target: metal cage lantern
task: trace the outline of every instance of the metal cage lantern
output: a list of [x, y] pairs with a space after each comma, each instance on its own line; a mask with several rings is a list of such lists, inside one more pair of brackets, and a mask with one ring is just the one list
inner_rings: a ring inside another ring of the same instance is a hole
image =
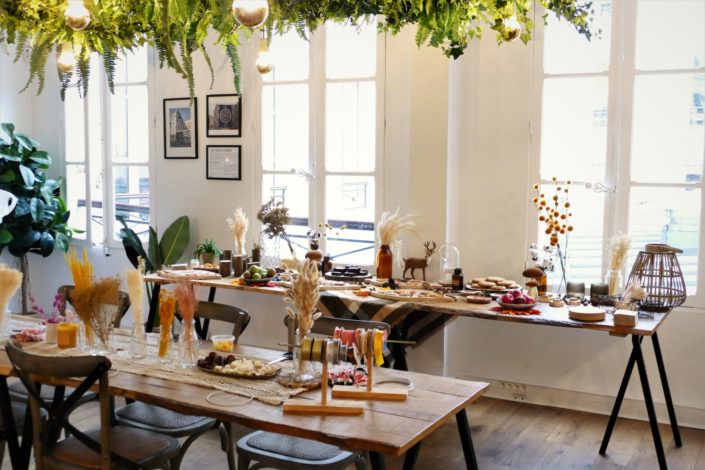
[[628, 279], [628, 285], [635, 281], [646, 291], [647, 296], [642, 302], [641, 309], [646, 311], [665, 312], [684, 303], [686, 299], [686, 289], [683, 275], [676, 253], [683, 253], [680, 249], [664, 244], [647, 244], [644, 250], [640, 251], [635, 261]]

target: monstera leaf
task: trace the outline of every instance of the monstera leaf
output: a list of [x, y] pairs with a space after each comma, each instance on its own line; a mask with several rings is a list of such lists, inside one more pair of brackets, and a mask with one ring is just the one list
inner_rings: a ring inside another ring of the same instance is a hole
[[163, 265], [170, 265], [179, 261], [190, 241], [190, 222], [188, 216], [182, 216], [176, 219], [164, 232], [160, 241], [156, 231], [153, 227], [149, 228], [148, 246], [146, 251], [138, 235], [128, 227], [122, 215], [115, 218], [124, 226], [119, 232], [128, 257], [133, 266], [137, 267], [139, 257], [144, 258], [147, 272], [153, 272], [161, 269]]

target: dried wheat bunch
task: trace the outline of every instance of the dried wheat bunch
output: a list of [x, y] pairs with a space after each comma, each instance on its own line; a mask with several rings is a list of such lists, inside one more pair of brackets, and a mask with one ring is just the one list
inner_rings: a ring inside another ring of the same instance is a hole
[[297, 321], [299, 329], [303, 331], [310, 331], [316, 319], [320, 317], [322, 313], [316, 311], [317, 306], [320, 295], [319, 289], [320, 273], [316, 263], [308, 259], [299, 262], [297, 267], [298, 274], [292, 283], [292, 287], [286, 290], [286, 294], [285, 301], [293, 303], [296, 309], [296, 313], [292, 308], [287, 306], [287, 312], [290, 318]]
[[125, 274], [127, 291], [129, 296], [132, 309], [133, 321], [136, 324], [143, 324], [143, 308], [144, 286], [142, 277], [145, 271], [145, 261], [142, 257], [138, 257], [138, 268], [125, 268]]
[[22, 282], [22, 273], [19, 271], [0, 264], [0, 334], [5, 334], [7, 326], [6, 311], [11, 298], [12, 298], [20, 287]]
[[84, 247], [83, 254], [83, 262], [79, 261], [76, 250], [73, 246], [65, 256], [65, 259], [72, 274], [75, 288], [78, 291], [83, 290], [91, 286], [93, 279], [93, 267], [88, 255], [87, 251]]
[[404, 216], [399, 216], [399, 209], [398, 207], [394, 213], [384, 211], [378, 225], [378, 232], [381, 245], [391, 245], [400, 238], [403, 233], [415, 233], [416, 224], [411, 220], [412, 216], [408, 215]]
[[100, 313], [101, 306], [108, 305], [118, 305], [119, 299], [120, 280], [117, 276], [100, 279], [88, 287], [81, 289], [76, 289], [72, 296], [72, 303], [78, 316], [87, 327], [93, 324], [93, 317]]
[[233, 236], [235, 242], [237, 254], [241, 254], [245, 253], [245, 248], [246, 234], [249, 227], [249, 221], [242, 208], [237, 208], [234, 212], [232, 217], [227, 218], [226, 221]]
[[628, 234], [618, 232], [617, 234], [610, 238], [608, 248], [610, 263], [610, 269], [613, 270], [621, 271], [625, 265], [631, 243], [631, 239]]
[[188, 280], [182, 280], [177, 283], [174, 293], [185, 327], [189, 328], [194, 318], [196, 310], [197, 312], [198, 301], [195, 290], [195, 289]]

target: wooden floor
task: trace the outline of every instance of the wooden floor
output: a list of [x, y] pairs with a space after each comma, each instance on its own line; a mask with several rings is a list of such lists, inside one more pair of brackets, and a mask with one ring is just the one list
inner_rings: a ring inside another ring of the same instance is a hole
[[[467, 410], [480, 468], [484, 470], [537, 469], [652, 469], [658, 468], [649, 425], [645, 422], [623, 419], [618, 420], [606, 457], [599, 456], [598, 450], [607, 421], [606, 416], [500, 400], [483, 398]], [[465, 469], [464, 462], [455, 422], [451, 421], [424, 441], [416, 468], [420, 470], [431, 469], [436, 470]], [[681, 428], [684, 446], [680, 449], [674, 448], [670, 428], [662, 424], [661, 431], [670, 469], [705, 469], [705, 431]], [[220, 449], [217, 433], [211, 432], [194, 443], [183, 462], [182, 469], [227, 469], [225, 456]], [[73, 415], [75, 424], [81, 429], [96, 424], [97, 404], [89, 404], [78, 409]], [[388, 460], [388, 469], [401, 469], [402, 458]], [[250, 431], [246, 428], [235, 426], [236, 439]], [[6, 454], [2, 468], [11, 468]]]

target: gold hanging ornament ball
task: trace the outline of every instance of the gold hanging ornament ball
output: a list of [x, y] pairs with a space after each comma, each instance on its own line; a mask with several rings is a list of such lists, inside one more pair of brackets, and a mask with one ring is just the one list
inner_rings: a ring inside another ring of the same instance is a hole
[[83, 30], [90, 24], [91, 20], [90, 13], [81, 0], [70, 0], [66, 9], [64, 19], [66, 24], [74, 30]]
[[502, 36], [505, 41], [511, 42], [519, 38], [521, 34], [521, 25], [514, 14], [511, 17], [504, 21], [504, 27], [503, 31]]
[[265, 75], [269, 73], [273, 70], [273, 64], [268, 49], [268, 44], [266, 38], [262, 38], [259, 43], [259, 47], [258, 56], [256, 60], [255, 65], [256, 69], [260, 74]]
[[57, 60], [57, 66], [60, 72], [64, 74], [72, 73], [74, 69], [75, 65], [75, 59], [72, 46], [70, 43], [64, 43], [62, 45], [60, 54]]
[[262, 25], [267, 20], [269, 13], [269, 6], [267, 0], [234, 0], [232, 4], [232, 11], [236, 20], [243, 26], [251, 28], [256, 28]]

